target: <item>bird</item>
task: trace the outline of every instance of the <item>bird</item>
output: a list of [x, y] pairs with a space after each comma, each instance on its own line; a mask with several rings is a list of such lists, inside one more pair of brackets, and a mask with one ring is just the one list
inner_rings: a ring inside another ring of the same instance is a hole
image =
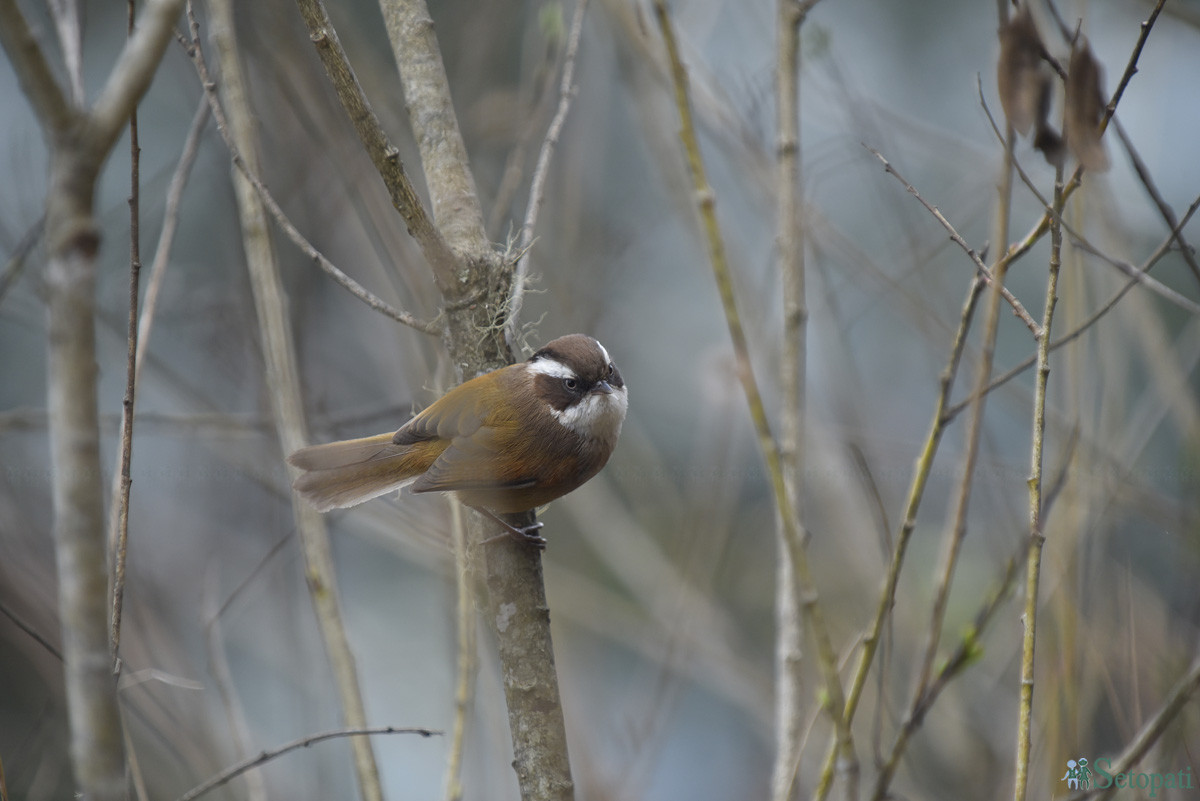
[[526, 361], [484, 373], [453, 388], [394, 432], [302, 448], [287, 456], [287, 462], [300, 471], [292, 486], [304, 500], [321, 512], [353, 506], [405, 487], [414, 493], [451, 492], [463, 503], [500, 523], [512, 537], [542, 548], [547, 541], [536, 532], [542, 525], [517, 526], [504, 517], [537, 509], [581, 486], [602, 469], [615, 449], [628, 406], [626, 382], [605, 348], [593, 337], [574, 333], [547, 342]]

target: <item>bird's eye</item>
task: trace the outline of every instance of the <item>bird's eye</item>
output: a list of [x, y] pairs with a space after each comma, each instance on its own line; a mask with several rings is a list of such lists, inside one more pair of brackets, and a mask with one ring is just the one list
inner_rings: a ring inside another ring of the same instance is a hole
[[576, 378], [571, 377], [563, 379], [564, 386], [570, 391], [575, 392], [579, 387], [579, 382]]
[[613, 363], [609, 363], [607, 372], [609, 377], [613, 376], [615, 372], [615, 366]]

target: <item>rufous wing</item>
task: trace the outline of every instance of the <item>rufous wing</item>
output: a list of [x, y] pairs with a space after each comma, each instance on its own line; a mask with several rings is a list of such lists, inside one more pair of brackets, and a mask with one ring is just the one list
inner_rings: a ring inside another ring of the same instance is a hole
[[411, 485], [414, 492], [457, 491], [488, 489], [516, 489], [530, 486], [535, 479], [521, 472], [521, 465], [509, 457], [520, 436], [518, 416], [507, 400], [512, 397], [513, 382], [521, 379], [519, 368], [510, 367], [469, 381], [451, 390], [397, 431], [393, 438], [394, 444], [410, 446], [425, 441], [449, 442], [430, 468]]
[[288, 462], [303, 471], [293, 483], [293, 488], [314, 507], [322, 512], [358, 504], [400, 488], [422, 473], [438, 456], [447, 443], [434, 440], [411, 446], [395, 445], [391, 433], [359, 439], [337, 442], [300, 449], [288, 457]]

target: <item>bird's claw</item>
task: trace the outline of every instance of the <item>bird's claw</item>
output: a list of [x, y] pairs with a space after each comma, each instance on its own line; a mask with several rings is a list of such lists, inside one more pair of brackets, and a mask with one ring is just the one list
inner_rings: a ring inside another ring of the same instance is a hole
[[484, 540], [482, 544], [488, 544], [506, 537], [510, 537], [520, 543], [529, 545], [540, 550], [544, 550], [547, 544], [546, 538], [536, 533], [544, 525], [540, 520], [529, 525], [521, 526], [512, 524], [499, 515], [489, 510], [483, 509], [484, 514], [496, 521], [505, 529], [505, 533]]

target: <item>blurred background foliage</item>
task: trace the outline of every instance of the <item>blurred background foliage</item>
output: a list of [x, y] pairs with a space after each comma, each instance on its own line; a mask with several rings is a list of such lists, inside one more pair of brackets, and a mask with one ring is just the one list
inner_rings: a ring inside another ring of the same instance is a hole
[[[585, 23], [576, 99], [553, 165], [531, 260], [536, 280], [524, 309], [529, 345], [576, 329], [596, 335], [616, 358], [632, 391], [631, 411], [619, 449], [603, 475], [547, 511], [547, 582], [579, 799], [745, 799], [767, 794], [772, 756], [774, 517], [696, 222], [659, 38], [648, 7], [634, 0], [594, 0]], [[802, 144], [809, 285], [809, 435], [804, 486], [812, 559], [836, 646], [847, 656], [870, 618], [972, 268], [941, 228], [861, 145], [877, 148], [981, 251], [990, 233], [1002, 152], [980, 107], [977, 79], [995, 116], [996, 11], [993, 2], [825, 0], [810, 14], [802, 33]], [[172, 798], [235, 759], [222, 689], [244, 709], [254, 751], [338, 724], [337, 707], [306, 590], [269, 403], [223, 142], [209, 123], [186, 190], [138, 395], [121, 694], [138, 763], [154, 798]], [[1069, 758], [1116, 752], [1155, 709], [1196, 652], [1200, 611], [1199, 319], [1137, 288], [1085, 336], [1053, 355], [1048, 406], [1047, 476], [1066, 474], [1047, 521], [1030, 792], [1049, 798]], [[269, 0], [240, 6], [239, 26], [266, 155], [264, 179], [296, 225], [340, 267], [383, 298], [430, 319], [438, 314], [434, 285], [330, 90], [294, 5]], [[452, 568], [441, 499], [386, 499], [330, 516], [345, 612], [372, 723], [450, 728], [455, 674]], [[781, 317], [773, 250], [774, 4], [693, 0], [674, 7], [719, 212], [766, 395], [771, 399]], [[558, 96], [557, 71], [572, 5], [444, 0], [430, 3], [491, 234], [500, 245], [514, 237], [524, 212], [530, 171]], [[437, 341], [371, 313], [280, 238], [314, 440], [390, 431], [437, 396], [451, 378]], [[0, 303], [0, 603], [53, 646], [57, 638], [45, 415], [45, 327], [37, 245]], [[903, 797], [1007, 797], [1011, 791], [1021, 630], [1019, 600], [1006, 601], [977, 663], [942, 696], [915, 738], [894, 785]], [[1158, 19], [1118, 114], [1165, 199], [1180, 215], [1200, 190], [1197, 90], [1200, 3], [1177, 0]], [[966, 542], [942, 643], [950, 648], [1027, 534], [1031, 370], [990, 396]], [[955, 490], [965, 417], [948, 430], [921, 513], [883, 653], [855, 725], [865, 777], [892, 740], [917, 666], [948, 502]], [[12, 798], [70, 799], [60, 662], [8, 617], [0, 617], [0, 752]], [[100, 382], [105, 464], [114, 465], [126, 356], [128, 146], [118, 146], [99, 187], [104, 238], [98, 287]], [[184, 51], [172, 47], [141, 110], [143, 258], [149, 264], [168, 182], [202, 91]], [[1138, 265], [1169, 233], [1116, 140], [1107, 136], [1113, 170], [1086, 178], [1067, 218], [1108, 254]], [[0, 250], [7, 260], [40, 217], [46, 185], [45, 145], [7, 62], [0, 64]], [[367, 92], [418, 183], [418, 163], [377, 5], [351, 0], [329, 10]], [[516, 798], [497, 665], [484, 636], [466, 747], [467, 798]], [[262, 770], [273, 797], [346, 798], [354, 792], [347, 744], [336, 741], [273, 761]], [[1150, 6], [1137, 0], [1060, 3], [1068, 23], [1080, 18], [1112, 91]], [[374, 740], [388, 798], [440, 797], [445, 739], [383, 738]], [[1060, 285], [1058, 332], [1073, 329], [1125, 282], [1105, 262], [1069, 248]], [[124, 3], [88, 3], [85, 75], [103, 76], [125, 34]], [[1173, 772], [1196, 762], [1200, 713], [1189, 704], [1143, 768]], [[1009, 285], [1029, 309], [1041, 309], [1049, 245], [1043, 242], [1009, 271]], [[812, 670], [812, 732], [800, 770], [801, 795], [810, 793], [829, 736]], [[1006, 314], [997, 347], [998, 373], [1035, 352], [1028, 330]], [[1195, 302], [1200, 284], [1176, 253], [1152, 274]], [[1014, 191], [1012, 237], [1023, 236], [1042, 210], [1019, 184]], [[1054, 171], [1022, 140], [1015, 154], [1047, 196]], [[38, 4], [22, 4], [50, 47], [53, 27]], [[240, 779], [208, 797], [245, 798]], [[213, 665], [227, 658], [232, 679], [223, 685]], [[1043, 26], [1053, 55], [1069, 50]], [[975, 334], [961, 376], [976, 362]]]

